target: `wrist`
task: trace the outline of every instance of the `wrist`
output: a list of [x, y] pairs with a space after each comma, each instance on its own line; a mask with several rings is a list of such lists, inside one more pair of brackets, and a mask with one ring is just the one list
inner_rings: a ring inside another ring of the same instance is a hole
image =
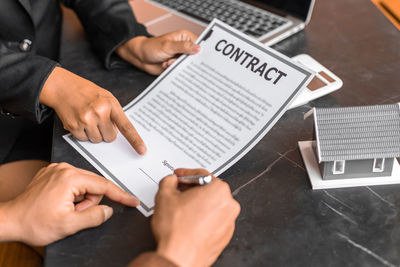
[[71, 95], [73, 91], [78, 91], [83, 89], [85, 83], [82, 83], [82, 80], [86, 81], [86, 80], [63, 68], [59, 67], [55, 67], [44, 84], [41, 93], [39, 97], [39, 102], [45, 105], [54, 109], [64, 101]]
[[132, 62], [133, 60], [137, 60], [141, 62], [145, 61], [144, 60], [144, 56], [143, 49], [145, 42], [148, 38], [149, 37], [143, 36], [137, 36], [127, 41], [121, 45], [116, 49], [116, 53], [123, 59], [129, 62]]
[[161, 256], [178, 266], [195, 266], [194, 262], [196, 250], [194, 244], [188, 244], [186, 245], [182, 242], [164, 242], [160, 241], [157, 247], [156, 253]]
[[18, 224], [19, 224], [18, 220], [17, 220], [12, 208], [11, 202], [1, 202], [0, 205], [0, 243], [3, 242], [20, 241], [21, 238], [20, 231]]
[[45, 105], [54, 109], [59, 97], [57, 96], [61, 93], [62, 89], [62, 86], [65, 86], [65, 83], [68, 83], [68, 79], [65, 79], [66, 74], [66, 70], [60, 67], [55, 67], [47, 79], [43, 86], [41, 93], [39, 97], [39, 101], [40, 103]]

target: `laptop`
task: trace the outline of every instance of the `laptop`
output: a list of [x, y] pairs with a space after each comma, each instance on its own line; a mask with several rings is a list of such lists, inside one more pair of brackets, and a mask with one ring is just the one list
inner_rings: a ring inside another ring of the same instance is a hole
[[157, 36], [163, 34], [173, 31], [185, 29], [190, 31], [197, 35], [201, 33], [212, 19], [216, 18], [253, 37], [267, 45], [272, 45], [286, 38], [303, 29], [309, 23], [315, 0], [129, 0], [138, 21], [145, 25], [150, 34]]

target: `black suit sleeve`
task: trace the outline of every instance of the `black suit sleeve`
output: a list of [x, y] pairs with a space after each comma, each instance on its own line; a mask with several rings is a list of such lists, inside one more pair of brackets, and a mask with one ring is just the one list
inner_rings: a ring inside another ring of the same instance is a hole
[[40, 123], [51, 113], [50, 109], [39, 103], [39, 98], [43, 85], [54, 68], [58, 63], [47, 58], [29, 53], [19, 52], [9, 49], [0, 39], [0, 107], [5, 110], [14, 114], [23, 116]]
[[106, 68], [110, 69], [120, 66], [125, 63], [113, 53], [118, 46], [130, 39], [137, 36], [149, 36], [144, 26], [136, 21], [131, 8], [127, 0], [61, 0], [68, 7], [72, 8], [77, 14], [84, 27], [92, 46], [103, 61]]

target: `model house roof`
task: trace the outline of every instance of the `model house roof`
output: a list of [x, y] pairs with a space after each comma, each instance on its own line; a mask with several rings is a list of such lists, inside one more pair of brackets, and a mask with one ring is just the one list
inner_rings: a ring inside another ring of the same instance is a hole
[[339, 160], [356, 160], [380, 158], [393, 158], [400, 157], [400, 104], [393, 104], [391, 105], [363, 106], [359, 107], [329, 108], [320, 108], [314, 109], [314, 118], [316, 134], [319, 162]]

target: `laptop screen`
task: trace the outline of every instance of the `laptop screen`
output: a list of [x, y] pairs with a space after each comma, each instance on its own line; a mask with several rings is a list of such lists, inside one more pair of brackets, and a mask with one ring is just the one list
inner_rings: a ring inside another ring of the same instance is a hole
[[242, 0], [243, 2], [247, 2], [254, 5], [259, 6], [262, 8], [268, 9], [269, 7], [273, 7], [273, 11], [284, 14], [289, 14], [302, 20], [305, 21], [307, 17], [310, 7], [312, 0]]

